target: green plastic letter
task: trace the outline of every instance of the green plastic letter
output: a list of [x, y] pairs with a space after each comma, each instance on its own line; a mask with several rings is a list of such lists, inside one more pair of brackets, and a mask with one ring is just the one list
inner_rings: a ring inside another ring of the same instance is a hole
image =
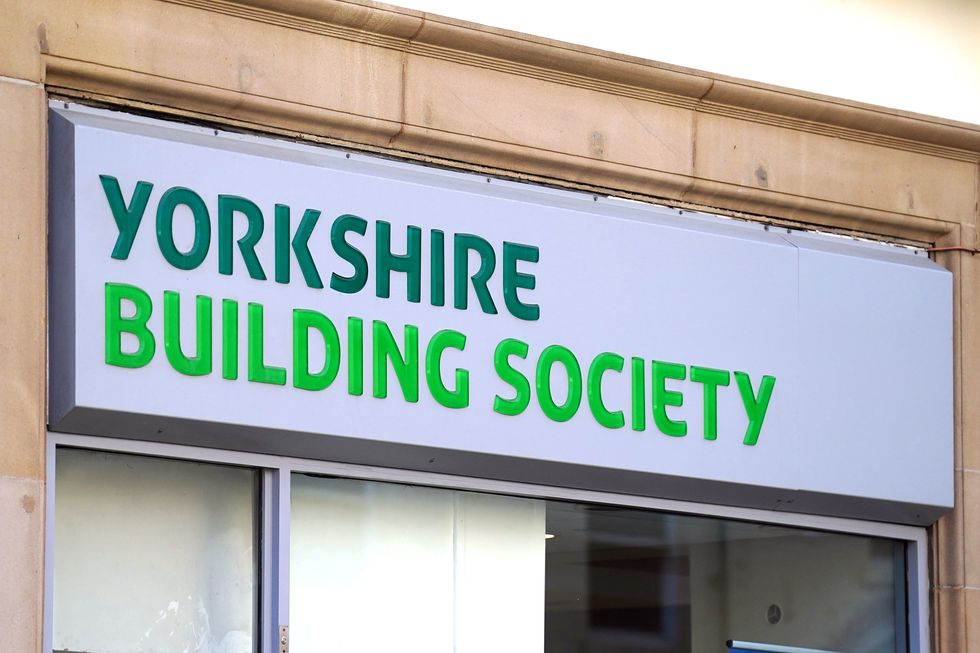
[[[489, 242], [478, 236], [467, 234], [456, 234], [454, 238], [454, 307], [464, 311], [468, 305], [468, 282], [470, 278], [482, 309], [486, 313], [496, 315], [497, 311], [487, 285], [495, 267], [496, 259], [493, 248]], [[469, 250], [476, 251], [480, 258], [480, 265], [477, 272], [469, 278], [468, 271]]]
[[631, 361], [632, 377], [632, 414], [631, 425], [633, 430], [638, 431], [644, 431], [646, 424], [645, 399], [645, 359], [634, 356]]
[[420, 303], [421, 271], [421, 229], [416, 226], [408, 226], [406, 231], [407, 235], [407, 250], [405, 255], [397, 255], [391, 252], [391, 224], [385, 221], [376, 221], [376, 268], [375, 272], [376, 284], [376, 296], [383, 298], [390, 298], [390, 276], [392, 271], [407, 273], [407, 301], [415, 303]]
[[137, 182], [129, 206], [126, 207], [117, 178], [107, 175], [100, 175], [100, 180], [119, 233], [110, 257], [124, 261], [128, 257], [143, 216], [153, 187], [152, 183], [141, 181]]
[[[210, 219], [206, 205], [199, 195], [187, 188], [173, 187], [166, 191], [158, 204], [156, 216], [156, 234], [160, 251], [168, 262], [178, 269], [189, 270], [197, 268], [206, 258], [210, 246], [211, 232]], [[178, 205], [185, 205], [191, 210], [195, 228], [194, 241], [192, 247], [186, 254], [179, 251], [176, 247], [173, 236], [173, 223], [174, 213]]]
[[432, 306], [444, 306], [445, 302], [445, 257], [444, 234], [441, 230], [432, 230], [430, 234], [430, 301]]
[[590, 365], [587, 377], [587, 398], [590, 409], [594, 417], [599, 424], [607, 428], [614, 429], [622, 428], [625, 424], [625, 419], [622, 411], [608, 411], [602, 402], [601, 387], [603, 374], [610, 370], [621, 372], [625, 362], [623, 357], [609, 352], [605, 352], [596, 356]]
[[691, 366], [691, 381], [703, 385], [704, 440], [717, 440], [717, 388], [728, 386], [730, 382], [730, 376], [729, 371]]
[[276, 283], [288, 284], [290, 280], [290, 251], [289, 247], [290, 217], [290, 209], [287, 205], [276, 204], [274, 211], [274, 275]]
[[349, 317], [347, 327], [348, 355], [348, 394], [355, 396], [363, 395], [363, 321], [356, 317]]
[[310, 253], [308, 243], [321, 213], [317, 210], [307, 209], [304, 213], [299, 226], [291, 241], [289, 240], [290, 220], [290, 209], [287, 205], [275, 204], [275, 276], [277, 283], [290, 283], [290, 246], [295, 255], [306, 283], [309, 287], [319, 289], [323, 288], [323, 283]]
[[[155, 339], [147, 324], [152, 312], [152, 303], [148, 294], [140, 288], [125, 284], [105, 283], [105, 362], [109, 365], [128, 368], [139, 368], [148, 364], [153, 358], [155, 351]], [[136, 337], [138, 344], [137, 350], [131, 354], [122, 351], [122, 333], [128, 333]], [[122, 317], [122, 300], [126, 300], [134, 304], [135, 310], [133, 317]]]
[[444, 350], [450, 348], [463, 351], [466, 343], [466, 336], [457, 331], [447, 329], [437, 332], [431, 339], [427, 347], [425, 369], [427, 384], [431, 394], [436, 401], [445, 407], [458, 409], [467, 407], [469, 403], [469, 372], [464, 369], [456, 368], [455, 373], [455, 390], [449, 390], [442, 381], [441, 370], [441, 361]]
[[163, 312], [164, 324], [164, 345], [166, 356], [174, 370], [187, 376], [202, 376], [210, 374], [212, 370], [212, 300], [209, 296], [198, 295], [196, 299], [196, 357], [190, 358], [183, 353], [180, 340], [180, 294], [173, 291], [165, 291]]
[[[568, 349], [559, 345], [551, 345], [544, 349], [539, 358], [536, 371], [536, 385], [538, 402], [544, 414], [555, 422], [565, 422], [572, 418], [578, 410], [581, 401], [582, 391], [582, 379], [580, 365], [572, 352]], [[567, 396], [564, 404], [560, 406], [555, 403], [551, 390], [551, 370], [555, 363], [561, 363], [566, 371], [568, 382]]]
[[539, 251], [537, 247], [509, 242], [503, 242], [503, 292], [506, 306], [512, 315], [523, 320], [533, 321], [539, 319], [540, 309], [537, 304], [526, 304], [521, 302], [517, 294], [517, 288], [532, 290], [536, 287], [536, 280], [533, 274], [517, 272], [517, 264], [519, 260], [537, 264], [539, 257]]
[[248, 225], [245, 235], [237, 241], [243, 259], [250, 276], [258, 280], [265, 280], [266, 276], [255, 253], [255, 247], [264, 233], [264, 218], [258, 206], [246, 198], [230, 195], [218, 195], [218, 219], [219, 235], [218, 239], [219, 273], [230, 276], [233, 272], [233, 251], [234, 213], [240, 213], [246, 217]]
[[514, 416], [523, 412], [529, 404], [531, 395], [530, 384], [525, 376], [510, 365], [509, 357], [513, 355], [525, 360], [529, 350], [528, 344], [517, 339], [509, 338], [501, 341], [497, 346], [494, 353], [494, 367], [500, 379], [514, 388], [515, 392], [514, 398], [507, 400], [495, 394], [493, 404], [493, 410], [498, 413], [509, 416]]
[[387, 364], [389, 360], [401, 387], [405, 400], [414, 403], [418, 401], [419, 362], [418, 357], [418, 327], [411, 325], [404, 326], [405, 353], [403, 357], [387, 324], [379, 320], [374, 320], [372, 325], [373, 355], [373, 396], [377, 398], [387, 398]]
[[[332, 321], [326, 316], [316, 311], [297, 309], [293, 311], [293, 385], [297, 388], [312, 391], [318, 391], [327, 388], [336, 378], [340, 365], [340, 344], [339, 335]], [[309, 334], [311, 329], [318, 331], [323, 339], [325, 352], [324, 364], [319, 372], [311, 373], [309, 367]]]
[[349, 277], [345, 277], [332, 272], [330, 284], [331, 289], [348, 294], [358, 293], [365, 286], [368, 276], [368, 265], [367, 260], [362, 252], [347, 242], [345, 238], [346, 233], [353, 232], [363, 236], [367, 229], [367, 222], [358, 216], [346, 214], [335, 219], [331, 228], [331, 243], [335, 253], [350, 264], [353, 268], [353, 274]]
[[757, 443], [776, 381], [775, 377], [766, 375], [761, 379], [758, 396], [754, 395], [750, 378], [748, 374], [737, 370], [734, 374], [748, 420], [747, 428], [742, 444], [753, 446]]
[[666, 406], [683, 406], [683, 396], [681, 392], [667, 390], [665, 386], [666, 379], [681, 380], [686, 379], [686, 367], [682, 364], [658, 361], [654, 360], [652, 364], [652, 406], [655, 424], [663, 434], [675, 437], [681, 437], [687, 435], [687, 423], [683, 421], [674, 421], [669, 419], [666, 413]]
[[286, 385], [286, 373], [284, 367], [266, 366], [264, 362], [264, 309], [262, 305], [257, 303], [249, 303], [247, 309], [248, 335], [248, 381], [277, 385]]
[[222, 299], [222, 377], [227, 380], [236, 380], [238, 376], [238, 335], [239, 331], [238, 314], [238, 302], [230, 299]]

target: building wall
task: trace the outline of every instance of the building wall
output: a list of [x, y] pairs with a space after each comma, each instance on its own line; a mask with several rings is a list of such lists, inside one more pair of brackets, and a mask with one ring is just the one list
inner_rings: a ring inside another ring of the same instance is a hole
[[980, 42], [980, 3], [969, 0], [766, 0], [698, 0], [643, 2], [632, 0], [605, 0], [599, 9], [591, 3], [570, 4], [559, 0], [472, 2], [453, 0], [399, 0], [400, 4], [415, 9], [646, 58], [812, 92], [973, 123], [980, 123]]
[[[45, 395], [46, 379], [46, 101], [50, 95], [358, 148], [508, 176], [709, 210], [769, 222], [806, 226], [919, 245], [977, 249], [980, 187], [980, 127], [790, 91], [393, 8], [341, 0], [75, 0], [0, 0], [0, 221], [0, 370], [0, 547], [0, 651], [39, 651], [42, 629]], [[967, 251], [937, 252], [937, 260], [954, 272], [956, 509], [932, 528], [933, 639], [936, 651], [980, 651], [980, 402], [972, 401], [980, 384], [980, 260]]]

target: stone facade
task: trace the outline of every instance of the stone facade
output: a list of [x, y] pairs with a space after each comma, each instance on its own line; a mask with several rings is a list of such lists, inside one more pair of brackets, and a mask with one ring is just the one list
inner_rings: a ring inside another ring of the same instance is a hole
[[980, 383], [980, 258], [976, 257], [980, 211], [980, 126], [921, 116], [704, 73], [357, 0], [1, 0], [0, 5], [0, 198], [4, 227], [0, 233], [0, 368], [5, 371], [0, 397], [0, 651], [28, 652], [42, 649], [46, 358], [46, 105], [54, 97], [348, 147], [521, 179], [712, 211], [738, 217], [939, 248], [935, 258], [954, 273], [955, 451], [956, 509], [931, 528], [932, 638], [935, 652], [980, 651], [980, 401], [972, 400]]

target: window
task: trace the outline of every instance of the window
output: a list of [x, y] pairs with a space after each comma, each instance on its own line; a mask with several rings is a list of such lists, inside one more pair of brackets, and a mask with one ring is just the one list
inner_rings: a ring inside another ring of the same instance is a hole
[[441, 651], [509, 651], [513, 653], [540, 651], [544, 637], [545, 527], [544, 502], [540, 500], [355, 480], [313, 477], [294, 474], [292, 494], [290, 597], [291, 637], [296, 650], [436, 652]]
[[[910, 540], [900, 535], [916, 530], [893, 527], [888, 538], [727, 518], [738, 510], [704, 507], [727, 517], [680, 514], [675, 503], [673, 512], [618, 504], [643, 500], [579, 492], [558, 500], [561, 490], [344, 466], [342, 478], [331, 464], [209, 451], [210, 463], [61, 446], [55, 455], [53, 601], [49, 614], [51, 648], [75, 653], [170, 652], [242, 653], [278, 650], [276, 626], [289, 623], [289, 651], [511, 653], [705, 653], [725, 650], [726, 639], [862, 653], [908, 650], [907, 609]], [[194, 456], [203, 450], [69, 436], [50, 436], [77, 445], [119, 446], [140, 453]], [[860, 526], [860, 522], [810, 519], [814, 523]]]
[[244, 653], [256, 650], [258, 593], [257, 568], [256, 471], [246, 468], [68, 448], [58, 450], [55, 501], [54, 650], [91, 653], [182, 653], [186, 651]]

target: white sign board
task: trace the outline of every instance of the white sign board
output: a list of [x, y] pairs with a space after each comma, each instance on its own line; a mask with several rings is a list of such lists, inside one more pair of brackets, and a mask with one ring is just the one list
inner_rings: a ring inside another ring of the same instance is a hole
[[952, 502], [951, 276], [919, 253], [804, 234], [660, 208], [450, 172], [292, 143], [82, 109], [57, 109], [51, 118], [51, 428], [728, 503], [926, 523]]

